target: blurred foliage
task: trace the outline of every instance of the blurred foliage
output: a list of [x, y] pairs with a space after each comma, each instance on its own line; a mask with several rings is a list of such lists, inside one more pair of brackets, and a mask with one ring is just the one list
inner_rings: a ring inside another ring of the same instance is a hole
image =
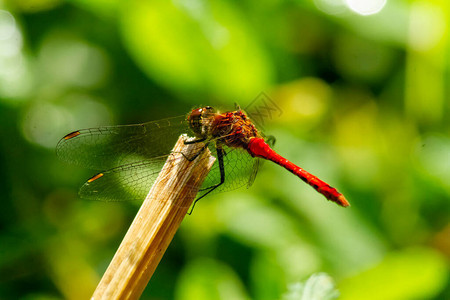
[[77, 189], [92, 172], [58, 162], [53, 149], [60, 137], [73, 130], [104, 125], [135, 123], [183, 114], [200, 105], [212, 105], [224, 110], [233, 109], [235, 101], [245, 108], [263, 90], [282, 109], [282, 116], [265, 120], [264, 131], [277, 137], [276, 149], [283, 155], [340, 189], [353, 205], [345, 210], [332, 204], [289, 173], [275, 165], [266, 162], [253, 187], [206, 198], [197, 205], [193, 215], [186, 218], [141, 299], [290, 299], [323, 281], [334, 298], [331, 280], [308, 276], [325, 271], [335, 282], [341, 299], [449, 299], [450, 217], [450, 43], [449, 36], [450, 4], [442, 0], [402, 0], [378, 1], [334, 0], [258, 1], [66, 0], [4, 0], [0, 4], [0, 175], [3, 208], [0, 212], [0, 299], [89, 299], [134, 216], [140, 203], [110, 204], [78, 200]]
[[283, 300], [301, 300], [305, 299], [312, 300], [331, 300], [339, 298], [339, 292], [335, 289], [334, 284], [331, 278], [327, 275], [323, 273], [318, 273], [310, 276], [307, 281], [303, 284], [299, 283], [293, 284], [289, 286], [289, 292], [283, 296]]

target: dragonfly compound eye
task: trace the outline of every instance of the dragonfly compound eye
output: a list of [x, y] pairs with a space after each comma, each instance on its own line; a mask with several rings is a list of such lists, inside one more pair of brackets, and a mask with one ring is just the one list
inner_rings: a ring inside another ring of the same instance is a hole
[[216, 111], [213, 107], [209, 106], [207, 106], [203, 108], [204, 115], [205, 114], [212, 114], [216, 113]]
[[197, 137], [201, 138], [205, 138], [205, 134], [206, 136], [208, 131], [208, 126], [209, 128], [211, 122], [211, 118], [214, 118], [215, 112], [214, 108], [210, 107], [211, 106], [206, 106], [206, 107], [195, 109], [192, 111], [188, 117], [189, 126]]

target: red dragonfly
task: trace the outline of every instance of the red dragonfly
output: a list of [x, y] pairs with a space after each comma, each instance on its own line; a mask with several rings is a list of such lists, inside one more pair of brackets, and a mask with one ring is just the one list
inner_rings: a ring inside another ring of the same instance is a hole
[[133, 125], [109, 126], [75, 131], [64, 136], [57, 145], [57, 154], [63, 160], [97, 170], [105, 170], [89, 179], [80, 190], [80, 197], [104, 201], [143, 200], [153, 184], [179, 136], [184, 133], [193, 134], [195, 138], [185, 143], [203, 143], [203, 151], [208, 146], [217, 159], [200, 190], [203, 194], [193, 203], [211, 192], [229, 191], [245, 185], [252, 186], [261, 159], [269, 160], [283, 167], [297, 176], [331, 201], [345, 207], [350, 205], [342, 194], [328, 184], [276, 153], [271, 147], [272, 139], [265, 140], [243, 110], [239, 109], [230, 112], [220, 113], [210, 106], [191, 110], [187, 116], [183, 116]]

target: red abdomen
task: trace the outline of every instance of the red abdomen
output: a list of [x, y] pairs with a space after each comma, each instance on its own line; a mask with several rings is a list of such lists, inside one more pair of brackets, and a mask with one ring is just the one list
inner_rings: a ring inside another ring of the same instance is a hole
[[288, 170], [310, 185], [318, 192], [325, 196], [329, 200], [334, 202], [342, 206], [346, 207], [350, 205], [349, 203], [342, 194], [325, 182], [294, 164], [280, 155], [275, 152], [262, 138], [252, 138], [248, 144], [247, 150], [252, 156], [257, 157], [263, 158], [272, 161]]

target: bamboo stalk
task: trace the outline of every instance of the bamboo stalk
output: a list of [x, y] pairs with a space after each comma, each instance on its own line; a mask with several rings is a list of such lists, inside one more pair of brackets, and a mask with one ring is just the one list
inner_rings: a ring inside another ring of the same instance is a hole
[[213, 164], [215, 159], [207, 149], [200, 154], [195, 160], [189, 161], [182, 156], [181, 152], [187, 155], [197, 153], [201, 143], [190, 144], [184, 145], [186, 137], [182, 135], [177, 142], [171, 154], [146, 198], [95, 291], [91, 299], [138, 299], [149, 281], [195, 197], [203, 181]]

